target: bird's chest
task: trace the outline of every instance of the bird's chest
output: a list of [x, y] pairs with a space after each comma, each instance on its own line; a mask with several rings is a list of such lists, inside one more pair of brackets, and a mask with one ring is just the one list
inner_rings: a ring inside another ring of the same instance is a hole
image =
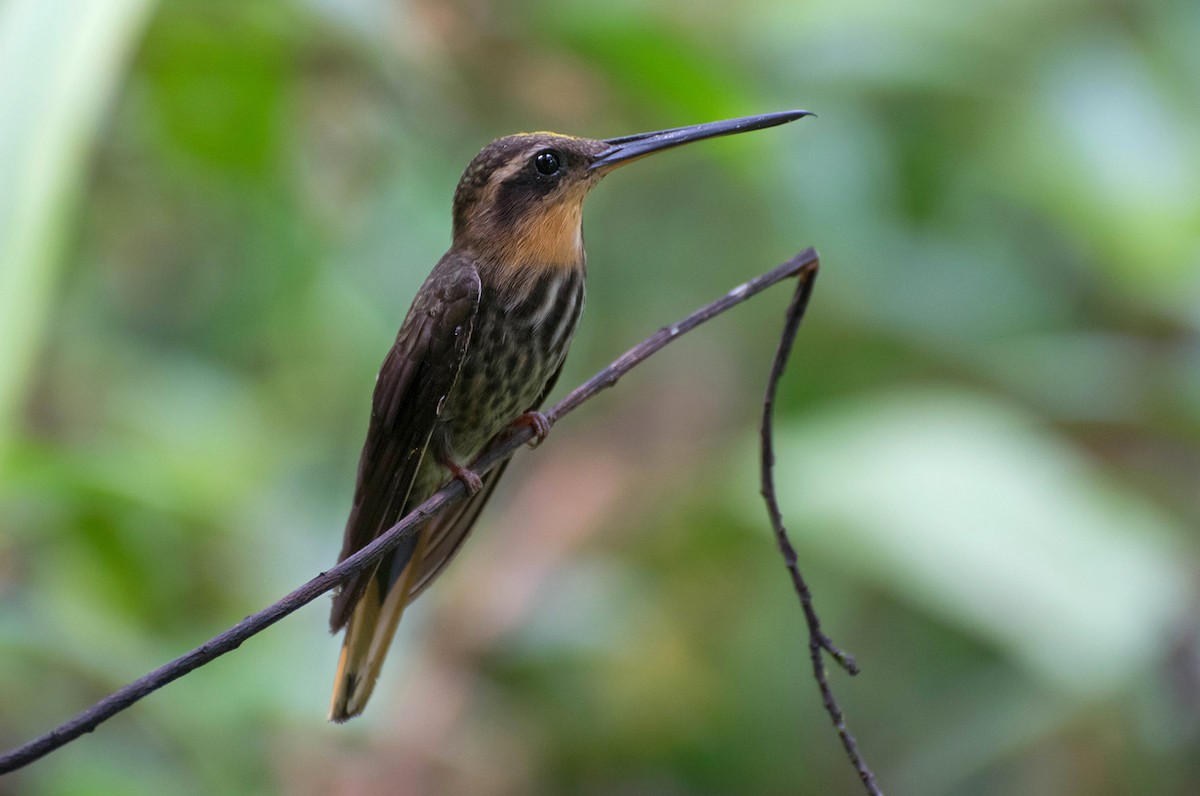
[[550, 274], [521, 290], [508, 293], [484, 286], [459, 378], [448, 396], [442, 419], [449, 433], [449, 442], [459, 456], [474, 457], [483, 446], [521, 413], [535, 407], [543, 395], [547, 384], [561, 365], [575, 331], [584, 302], [583, 273], [573, 271]]

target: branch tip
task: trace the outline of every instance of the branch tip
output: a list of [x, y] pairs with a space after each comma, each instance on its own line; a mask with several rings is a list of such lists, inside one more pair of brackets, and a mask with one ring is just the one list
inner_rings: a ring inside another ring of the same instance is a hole
[[883, 796], [874, 776], [859, 750], [856, 739], [848, 729], [843, 712], [832, 691], [822, 654], [827, 653], [851, 675], [858, 674], [859, 668], [853, 656], [842, 652], [822, 630], [809, 588], [798, 566], [796, 553], [784, 525], [776, 494], [774, 478], [773, 420], [776, 394], [801, 322], [808, 304], [819, 267], [815, 252], [810, 249], [804, 253], [812, 256], [798, 271], [799, 281], [787, 312], [779, 343], [769, 376], [764, 398], [760, 431], [760, 460], [763, 497], [778, 546], [801, 604], [809, 635], [809, 647], [814, 676], [825, 708], [837, 732], [847, 756], [870, 796]]

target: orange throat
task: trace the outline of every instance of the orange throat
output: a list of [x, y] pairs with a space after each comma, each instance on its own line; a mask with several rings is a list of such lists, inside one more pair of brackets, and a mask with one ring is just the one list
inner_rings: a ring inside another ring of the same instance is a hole
[[582, 202], [564, 201], [522, 221], [504, 247], [504, 261], [517, 266], [539, 268], [574, 267], [582, 262], [584, 255], [582, 231]]

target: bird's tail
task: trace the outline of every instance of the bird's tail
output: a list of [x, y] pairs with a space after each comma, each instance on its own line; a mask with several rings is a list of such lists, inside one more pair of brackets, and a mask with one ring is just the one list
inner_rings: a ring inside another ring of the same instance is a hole
[[380, 596], [380, 578], [372, 577], [363, 595], [357, 604], [347, 625], [336, 673], [329, 717], [331, 721], [340, 723], [362, 713], [371, 695], [403, 612], [411, 597], [414, 575], [423, 556], [427, 534], [419, 533], [413, 554], [401, 575], [392, 583], [385, 596]]

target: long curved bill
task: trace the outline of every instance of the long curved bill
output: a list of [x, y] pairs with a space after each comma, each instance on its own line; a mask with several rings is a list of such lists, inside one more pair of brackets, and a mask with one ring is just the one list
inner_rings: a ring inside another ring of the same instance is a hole
[[804, 110], [793, 110], [731, 119], [603, 140], [610, 148], [602, 152], [590, 166], [591, 170], [608, 169], [627, 163], [655, 152], [700, 140], [777, 126], [814, 114]]

